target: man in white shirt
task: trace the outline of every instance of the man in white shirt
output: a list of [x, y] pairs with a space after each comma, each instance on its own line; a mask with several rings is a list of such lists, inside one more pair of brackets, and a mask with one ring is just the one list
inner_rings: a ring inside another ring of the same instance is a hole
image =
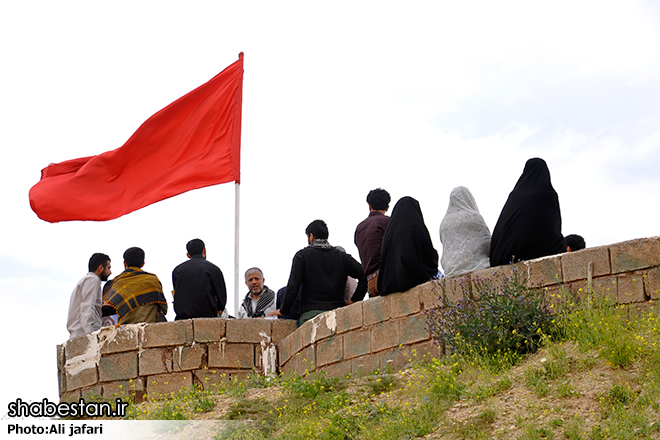
[[[238, 319], [253, 318], [267, 318], [268, 314], [276, 310], [276, 297], [275, 292], [264, 285], [265, 279], [261, 270], [257, 266], [247, 270], [245, 274], [245, 283], [248, 287], [249, 291], [238, 310]], [[273, 316], [268, 319], [275, 319]]]
[[102, 298], [101, 281], [106, 281], [111, 273], [111, 264], [109, 256], [101, 253], [94, 253], [90, 259], [88, 265], [89, 273], [78, 282], [72, 293], [70, 301], [67, 324], [67, 328], [70, 333], [71, 338], [93, 332], [101, 328], [102, 324]]

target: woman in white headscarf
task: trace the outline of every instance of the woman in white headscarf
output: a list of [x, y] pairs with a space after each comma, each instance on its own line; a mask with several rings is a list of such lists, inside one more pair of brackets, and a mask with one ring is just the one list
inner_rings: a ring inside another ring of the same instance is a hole
[[446, 277], [453, 277], [490, 267], [489, 258], [491, 234], [483, 218], [479, 212], [476, 202], [470, 191], [466, 187], [459, 186], [452, 190], [447, 212], [440, 226], [440, 239], [443, 245], [443, 251], [441, 262]]

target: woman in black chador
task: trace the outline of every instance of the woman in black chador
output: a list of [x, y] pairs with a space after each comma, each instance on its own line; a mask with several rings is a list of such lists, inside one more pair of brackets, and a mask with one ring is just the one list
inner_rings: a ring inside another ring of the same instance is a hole
[[383, 237], [382, 253], [378, 278], [378, 290], [382, 296], [397, 292], [403, 292], [428, 281], [438, 273], [438, 253], [433, 247], [429, 232], [425, 225], [418, 201], [410, 197], [402, 197], [395, 206]]
[[492, 267], [519, 261], [532, 259], [565, 252], [566, 248], [561, 231], [561, 216], [557, 193], [553, 189], [548, 168], [544, 160], [539, 158], [534, 158], [527, 161], [523, 173], [510, 194], [497, 222], [492, 237], [490, 251], [490, 263]]

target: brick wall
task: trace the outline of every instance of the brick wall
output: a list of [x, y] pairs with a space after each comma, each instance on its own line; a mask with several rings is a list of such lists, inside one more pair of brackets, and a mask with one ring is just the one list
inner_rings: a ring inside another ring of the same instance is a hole
[[445, 292], [456, 299], [461, 296], [465, 285], [477, 279], [493, 279], [509, 276], [516, 272], [532, 286], [541, 286], [551, 294], [565, 288], [577, 297], [584, 297], [589, 287], [596, 295], [607, 295], [622, 304], [628, 304], [630, 314], [647, 308], [650, 300], [660, 299], [660, 237], [651, 237], [568, 253], [482, 270], [458, 277], [429, 282], [405, 292], [371, 299], [318, 316], [287, 337], [278, 346], [281, 370], [302, 374], [313, 371], [324, 371], [336, 376], [371, 371], [391, 365], [395, 370], [406, 367], [412, 358], [429, 353], [441, 355], [425, 325], [424, 311], [436, 305], [442, 282]]
[[195, 319], [153, 324], [134, 324], [102, 329], [96, 332], [71, 339], [57, 347], [59, 389], [61, 401], [69, 401], [93, 395], [111, 398], [124, 395], [133, 395], [138, 402], [147, 396], [151, 399], [165, 398], [183, 388], [195, 385], [207, 387], [227, 378], [245, 377], [250, 371], [263, 371], [262, 352], [280, 342], [296, 328], [294, 321], [253, 319], [241, 320], [227, 320], [216, 318]]
[[[442, 355], [425, 326], [424, 312], [436, 304], [440, 288], [438, 281], [432, 281], [405, 292], [370, 299], [319, 315], [296, 330], [294, 321], [281, 320], [247, 320], [197, 319], [156, 324], [140, 324], [101, 329], [97, 332], [73, 339], [57, 347], [59, 387], [61, 400], [75, 400], [87, 393], [111, 397], [123, 394], [135, 394], [136, 399], [167, 397], [169, 393], [194, 385], [208, 386], [226, 378], [243, 377], [251, 371], [264, 372], [263, 351], [277, 346], [276, 369], [303, 374], [314, 371], [324, 371], [334, 376], [373, 371], [390, 366], [396, 370], [405, 368], [415, 356]], [[488, 269], [441, 281], [446, 292], [459, 298], [465, 285], [479, 279], [510, 276], [514, 271], [529, 281], [530, 285], [544, 287], [550, 294], [565, 288], [580, 298], [590, 287], [595, 294], [606, 295], [629, 307], [630, 313], [645, 309], [651, 300], [660, 299], [660, 236], [635, 240]]]

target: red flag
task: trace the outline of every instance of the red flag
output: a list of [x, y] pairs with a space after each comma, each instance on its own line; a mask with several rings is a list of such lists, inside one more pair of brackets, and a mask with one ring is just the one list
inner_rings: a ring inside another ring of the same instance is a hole
[[42, 170], [41, 180], [31, 188], [29, 195], [31, 208], [42, 219], [49, 222], [80, 220], [104, 221], [116, 218], [156, 202], [190, 190], [233, 181], [240, 182], [240, 152], [243, 64], [243, 53], [238, 60], [209, 81], [164, 108], [145, 121], [122, 147], [96, 156], [77, 159], [51, 165]]

